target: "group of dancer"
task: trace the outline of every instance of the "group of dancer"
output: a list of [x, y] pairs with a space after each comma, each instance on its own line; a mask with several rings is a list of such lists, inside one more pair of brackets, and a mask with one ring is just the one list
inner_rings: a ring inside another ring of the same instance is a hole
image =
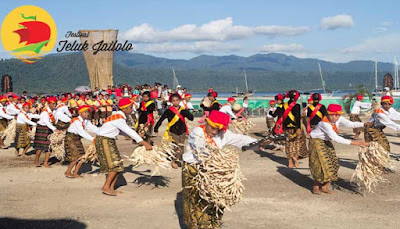
[[[245, 119], [241, 113], [243, 109], [234, 111], [232, 108], [237, 100], [229, 98], [227, 103], [222, 105], [217, 101], [218, 93], [210, 90], [201, 105], [205, 115], [199, 120], [199, 125], [190, 131], [186, 122], [194, 120], [193, 107], [190, 102], [191, 94], [169, 93], [168, 98], [168, 106], [157, 121], [153, 115], [156, 110], [156, 100], [149, 91], [144, 91], [140, 95], [134, 94], [110, 102], [113, 111], [105, 114], [97, 124], [92, 122], [96, 110], [85, 99], [84, 103], [74, 100], [75, 95], [66, 94], [60, 97], [48, 97], [29, 102], [14, 94], [9, 97], [0, 97], [0, 131], [5, 131], [10, 120], [16, 119], [16, 132], [15, 141], [16, 155], [26, 156], [31, 143], [30, 129], [36, 126], [36, 132], [33, 138], [33, 147], [36, 151], [35, 166], [41, 166], [39, 162], [41, 153], [45, 153], [43, 167], [49, 167], [50, 149], [49, 135], [56, 131], [65, 131], [65, 160], [69, 163], [65, 176], [69, 178], [80, 178], [79, 170], [83, 162], [79, 159], [86, 153], [81, 140], [83, 138], [95, 145], [101, 172], [106, 173], [106, 180], [101, 190], [104, 195], [115, 196], [121, 193], [114, 188], [120, 173], [124, 171], [123, 162], [116, 143], [117, 136], [121, 134], [126, 135], [148, 150], [153, 149], [152, 132], [158, 133], [161, 125], [167, 119], [168, 123], [162, 139], [176, 144], [175, 156], [170, 165], [176, 169], [182, 166], [182, 178], [184, 202], [184, 221], [191, 228], [214, 228], [219, 226], [223, 214], [218, 214], [211, 208], [204, 210], [208, 202], [199, 198], [198, 191], [191, 184], [193, 178], [197, 173], [195, 166], [200, 162], [196, 154], [208, 144], [221, 149], [230, 144], [240, 148], [246, 145], [257, 142], [257, 139], [230, 131], [229, 125], [233, 119]], [[315, 181], [312, 189], [314, 194], [333, 193], [328, 189], [330, 182], [338, 180], [339, 163], [332, 141], [347, 145], [367, 146], [370, 141], [377, 141], [390, 153], [389, 143], [383, 130], [386, 126], [399, 132], [400, 126], [392, 120], [400, 120], [400, 114], [390, 106], [395, 102], [391, 96], [383, 96], [379, 107], [375, 109], [369, 121], [365, 123], [359, 121], [360, 108], [371, 108], [370, 104], [362, 103], [363, 97], [358, 96], [351, 113], [351, 121], [343, 117], [342, 105], [331, 104], [327, 107], [321, 104], [321, 95], [317, 93], [311, 95], [308, 106], [302, 108], [298, 101], [300, 94], [295, 90], [289, 90], [286, 95], [278, 94], [270, 104], [267, 119], [268, 135], [286, 135], [286, 140], [273, 144], [278, 149], [286, 152], [289, 168], [298, 168], [300, 159], [309, 157], [310, 171]], [[339, 136], [339, 126], [354, 128], [356, 134], [355, 139], [359, 138], [361, 131], [365, 129], [365, 141], [351, 140]], [[5, 148], [4, 139], [0, 139], [0, 146]], [[142, 128], [146, 128], [146, 134], [140, 134]], [[82, 101], [84, 96], [78, 96]], [[307, 138], [309, 143], [307, 148]]]

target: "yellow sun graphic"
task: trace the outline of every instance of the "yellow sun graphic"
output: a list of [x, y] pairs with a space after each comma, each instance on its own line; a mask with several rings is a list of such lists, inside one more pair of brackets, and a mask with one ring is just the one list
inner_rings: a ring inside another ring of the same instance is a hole
[[39, 7], [30, 5], [25, 5], [14, 9], [6, 16], [2, 24], [1, 31], [1, 38], [4, 48], [13, 55], [24, 62], [30, 64], [34, 63], [39, 59], [43, 58], [43, 54], [50, 52], [56, 43], [57, 33], [56, 25], [50, 14], [45, 10]]

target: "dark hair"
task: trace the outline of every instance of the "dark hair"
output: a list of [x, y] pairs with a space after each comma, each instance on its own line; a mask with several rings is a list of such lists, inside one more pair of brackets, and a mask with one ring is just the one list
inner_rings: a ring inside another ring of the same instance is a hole
[[147, 95], [149, 98], [150, 96], [150, 92], [148, 91], [146, 91], [142, 93], [142, 96]]
[[179, 94], [175, 93], [173, 94], [171, 94], [170, 97], [170, 101], [172, 101], [172, 98], [177, 97], [180, 101], [181, 99], [181, 98]]
[[318, 93], [314, 93], [312, 96], [312, 98], [314, 101], [317, 100], [319, 101], [320, 99], [320, 94]]

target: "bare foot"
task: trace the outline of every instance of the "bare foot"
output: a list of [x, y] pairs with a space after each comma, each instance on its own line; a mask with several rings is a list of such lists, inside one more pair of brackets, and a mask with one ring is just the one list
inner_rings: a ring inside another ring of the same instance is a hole
[[174, 161], [172, 161], [171, 164], [172, 168], [177, 169], [178, 169], [179, 165]]
[[300, 165], [298, 160], [294, 159], [294, 167], [298, 168]]
[[312, 193], [316, 195], [321, 195], [321, 190], [320, 192], [319, 188], [313, 188]]
[[53, 167], [47, 164], [43, 164], [44, 167], [48, 168], [52, 168]]
[[34, 163], [34, 166], [37, 167], [43, 167], [38, 163]]
[[120, 194], [122, 194], [124, 192], [115, 190], [115, 193]]
[[332, 194], [334, 193], [327, 188], [322, 188], [321, 191], [326, 194]]
[[77, 175], [74, 174], [73, 176], [76, 178], [83, 178], [83, 176], [81, 175], [75, 174]]
[[73, 174], [69, 173], [64, 173], [64, 175], [68, 178], [75, 178]]
[[117, 194], [114, 190], [110, 190], [102, 189], [102, 193], [109, 196], [117, 196]]
[[22, 157], [25, 158], [29, 158], [29, 155], [23, 154]]

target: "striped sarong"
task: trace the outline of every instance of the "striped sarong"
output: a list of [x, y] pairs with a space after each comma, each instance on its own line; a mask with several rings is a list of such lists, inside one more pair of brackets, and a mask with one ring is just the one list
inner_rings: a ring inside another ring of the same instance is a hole
[[38, 150], [49, 151], [50, 139], [49, 141], [48, 137], [52, 132], [53, 131], [46, 126], [43, 126], [38, 124], [36, 130], [34, 141], [34, 146], [33, 144], [34, 149]]

